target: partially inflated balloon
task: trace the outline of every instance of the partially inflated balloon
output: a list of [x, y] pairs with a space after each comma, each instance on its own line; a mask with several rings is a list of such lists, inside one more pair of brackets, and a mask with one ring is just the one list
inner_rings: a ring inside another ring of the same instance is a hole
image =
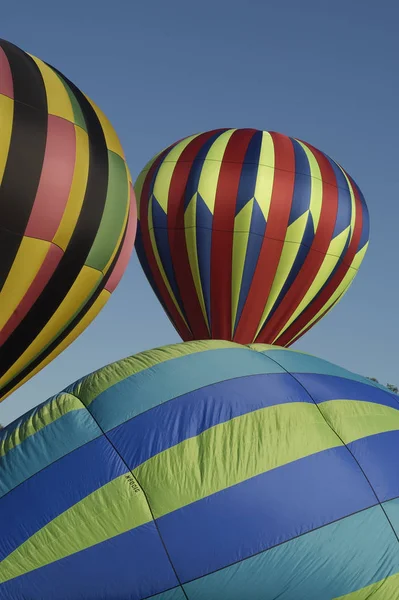
[[141, 173], [135, 186], [139, 209], [139, 222], [137, 248], [140, 261], [154, 290], [183, 340], [210, 338], [232, 340], [242, 343], [260, 342], [290, 345], [332, 308], [347, 290], [361, 263], [368, 245], [369, 219], [365, 201], [357, 185], [339, 165], [311, 145], [278, 133], [245, 129], [212, 131], [187, 138], [171, 146], [151, 160]]
[[0, 432], [0, 599], [5, 600], [143, 600], [306, 600], [359, 599], [397, 600], [399, 581], [399, 484], [398, 469], [399, 437], [399, 406], [397, 397], [363, 378], [315, 357], [276, 347], [259, 346], [245, 347], [229, 342], [193, 342], [154, 350], [125, 359], [89, 375]]
[[81, 333], [103, 306], [116, 286], [125, 268], [134, 243], [136, 224], [136, 208], [133, 189], [121, 146], [114, 130], [100, 109], [58, 71], [6, 41], [0, 41], [0, 380], [0, 400], [49, 362]]

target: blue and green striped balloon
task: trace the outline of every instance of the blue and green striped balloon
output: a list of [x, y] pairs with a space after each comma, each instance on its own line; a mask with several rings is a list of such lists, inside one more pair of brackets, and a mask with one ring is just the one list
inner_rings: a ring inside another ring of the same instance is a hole
[[4, 600], [98, 600], [102, 599], [215, 600], [396, 600], [399, 583], [399, 398], [380, 386], [320, 359], [302, 353], [266, 345], [243, 346], [229, 342], [206, 341], [188, 343], [152, 350], [112, 364], [82, 379], [4, 429], [0, 437], [0, 599]]

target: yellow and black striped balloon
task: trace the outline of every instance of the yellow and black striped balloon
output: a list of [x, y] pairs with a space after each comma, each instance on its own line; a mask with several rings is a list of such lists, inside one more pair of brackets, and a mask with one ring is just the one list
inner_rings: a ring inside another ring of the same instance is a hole
[[122, 149], [116, 133], [102, 111], [70, 81], [54, 68], [6, 41], [0, 40], [0, 362], [0, 401], [53, 359], [81, 333], [102, 308], [122, 276], [133, 246], [136, 228], [136, 208], [131, 180]]

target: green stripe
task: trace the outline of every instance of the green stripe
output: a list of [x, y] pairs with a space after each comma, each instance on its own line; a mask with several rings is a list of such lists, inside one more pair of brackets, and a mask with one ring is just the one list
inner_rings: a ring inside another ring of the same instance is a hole
[[39, 431], [71, 411], [83, 409], [81, 401], [77, 398], [65, 393], [66, 394], [59, 394], [50, 401], [41, 407], [28, 414], [27, 419], [22, 421], [14, 429], [5, 431], [6, 435], [3, 439], [0, 439], [0, 457], [4, 456], [14, 448]]
[[399, 584], [399, 574], [395, 574], [370, 585], [357, 591], [338, 597], [332, 600], [370, 600], [368, 599], [377, 600], [396, 600], [398, 594]]
[[152, 517], [144, 495], [141, 490], [136, 492], [131, 486], [128, 479], [129, 475], [125, 474], [115, 479], [91, 494], [57, 517], [31, 537], [0, 563], [0, 584], [4, 582], [93, 546], [151, 521]]
[[335, 399], [318, 404], [319, 408], [327, 422], [339, 435], [346, 445], [361, 438], [381, 433], [399, 429], [399, 410], [375, 403], [369, 402], [350, 400], [339, 400]]
[[74, 123], [81, 128], [87, 133], [87, 128], [85, 120], [81, 109], [79, 103], [75, 97], [72, 91], [65, 81], [54, 71], [59, 79], [63, 85], [69, 97], [71, 103], [74, 116]]
[[342, 444], [325, 422], [315, 404], [293, 403], [264, 408], [220, 424], [153, 457], [135, 469], [134, 473], [147, 494], [155, 519], [191, 503], [267, 471], [304, 457]]
[[103, 271], [111, 258], [123, 230], [126, 216], [130, 200], [128, 177], [125, 163], [123, 159], [113, 152], [108, 151], [108, 161], [109, 167], [107, 197], [99, 229], [85, 264], [98, 270]]
[[85, 406], [89, 406], [99, 395], [107, 390], [121, 381], [159, 364], [186, 356], [209, 350], [226, 349], [242, 349], [243, 347], [237, 344], [223, 341], [208, 340], [206, 341], [199, 341], [189, 342], [171, 345], [156, 349], [143, 352], [109, 365], [77, 382], [69, 391], [73, 394], [80, 398], [82, 402]]
[[334, 430], [348, 443], [360, 438], [399, 428], [399, 410], [360, 401], [346, 400], [335, 400], [321, 404], [322, 414], [316, 405], [304, 403], [291, 403], [264, 408], [241, 416], [211, 428], [197, 436], [186, 440], [153, 457], [135, 469], [134, 473], [146, 493], [156, 518], [270, 470], [321, 451], [343, 445]]

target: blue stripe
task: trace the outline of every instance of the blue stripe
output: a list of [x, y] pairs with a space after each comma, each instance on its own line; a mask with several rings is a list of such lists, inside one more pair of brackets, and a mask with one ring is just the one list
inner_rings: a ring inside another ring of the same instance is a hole
[[123, 380], [112, 386], [99, 395], [90, 405], [90, 411], [103, 430], [108, 431], [137, 415], [167, 401], [205, 386], [222, 381], [249, 375], [284, 372], [282, 368], [274, 362], [269, 360], [261, 353], [257, 353], [244, 348], [227, 348], [229, 349], [210, 350], [181, 357], [160, 363]]
[[332, 238], [333, 239], [348, 227], [351, 223], [352, 211], [352, 202], [350, 192], [346, 178], [341, 170], [334, 161], [324, 154], [327, 159], [334, 172], [336, 180], [338, 195], [338, 207], [333, 235]]
[[[240, 289], [239, 299], [235, 324], [236, 329], [246, 302], [258, 261], [264, 239], [263, 235], [266, 227], [266, 221], [260, 208], [257, 202], [254, 200], [251, 219], [250, 231], [248, 238], [245, 260], [244, 267]], [[237, 231], [234, 235], [246, 235], [246, 233], [241, 233]]]
[[197, 390], [154, 408], [121, 425], [109, 433], [110, 439], [132, 470], [153, 456], [187, 439], [198, 435], [209, 428], [250, 412], [271, 406], [293, 402], [312, 402], [310, 398], [299, 384], [289, 374], [279, 374], [258, 375], [220, 382]]
[[187, 600], [187, 596], [185, 595], [184, 594], [180, 586], [178, 587], [177, 587], [157, 595], [153, 596], [151, 596], [151, 600]]
[[242, 562], [192, 582], [185, 586], [190, 600], [241, 600], [246, 599], [259, 600], [329, 600], [357, 590], [399, 572], [399, 555], [397, 541], [380, 507], [375, 507], [310, 533]]
[[167, 215], [162, 208], [156, 198], [152, 195], [152, 206], [153, 224], [155, 240], [159, 255], [169, 283], [172, 289], [178, 304], [183, 313], [183, 306], [176, 280], [174, 270], [172, 258], [170, 250], [168, 226], [168, 219]]
[[0, 585], [0, 597], [13, 599], [32, 598], [43, 600], [53, 600], [57, 598], [64, 600], [103, 600], [111, 598], [138, 600], [172, 588], [178, 584], [163, 547], [154, 523], [148, 523], [131, 531], [38, 569]]
[[357, 252], [359, 252], [369, 240], [370, 223], [369, 216], [369, 212], [363, 195], [360, 189], [355, 182], [351, 178], [351, 181], [358, 193], [362, 209], [362, 231], [361, 236], [358, 247]]
[[209, 326], [211, 327], [211, 297], [210, 293], [211, 287], [211, 257], [212, 235], [212, 229], [213, 215], [198, 192], [197, 198], [196, 213], [196, 241], [198, 262], [200, 274], [201, 283]]
[[[184, 197], [184, 210], [186, 210], [193, 197], [198, 191], [199, 182], [206, 157], [210, 149], [214, 143], [225, 131], [218, 131], [202, 144], [195, 157], [192, 163], [185, 188]], [[177, 163], [178, 164], [184, 159], [179, 159]]]
[[391, 395], [382, 390], [361, 382], [330, 375], [322, 375], [313, 373], [307, 374], [300, 374], [298, 373], [293, 375], [306, 389], [316, 403], [320, 403], [331, 400], [340, 399], [364, 401], [379, 404], [398, 410], [399, 408], [399, 399], [397, 400]]
[[237, 215], [252, 198], [254, 198], [258, 173], [259, 163], [259, 159], [263, 137], [263, 131], [257, 131], [252, 137], [248, 145], [247, 149], [241, 168], [241, 174], [236, 199], [235, 215]]
[[0, 458], [0, 498], [24, 481], [60, 458], [101, 435], [100, 430], [87, 410], [82, 408], [67, 413], [27, 438], [23, 442], [12, 449], [4, 456]]
[[24, 482], [7, 495], [0, 499], [0, 561], [14, 550], [36, 532], [62, 513], [99, 488], [128, 470], [107, 440], [101, 437], [76, 450]]
[[341, 446], [293, 462], [253, 478], [175, 511], [158, 519], [158, 525], [180, 580], [186, 582], [241, 560], [355, 512], [376, 504], [375, 496], [358, 466], [346, 448]]
[[308, 210], [310, 206], [311, 190], [311, 174], [309, 162], [305, 151], [299, 143], [295, 139], [290, 138], [293, 146], [295, 158], [295, 174], [294, 189], [288, 225], [290, 225]]
[[381, 433], [357, 440], [349, 444], [348, 447], [357, 460], [367, 476], [380, 502], [383, 502], [399, 496], [399, 468], [398, 464], [399, 456], [399, 432], [398, 430]]

